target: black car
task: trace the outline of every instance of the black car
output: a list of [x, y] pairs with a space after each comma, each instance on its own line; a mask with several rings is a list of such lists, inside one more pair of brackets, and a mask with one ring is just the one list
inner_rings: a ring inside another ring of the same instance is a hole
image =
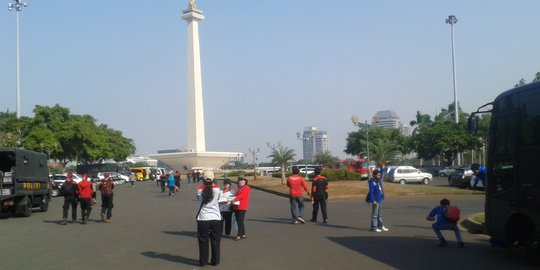
[[464, 166], [466, 167], [462, 167], [455, 169], [455, 170], [448, 178], [449, 185], [452, 186], [457, 186], [463, 188], [467, 188], [471, 187], [471, 181], [473, 173], [470, 166]]

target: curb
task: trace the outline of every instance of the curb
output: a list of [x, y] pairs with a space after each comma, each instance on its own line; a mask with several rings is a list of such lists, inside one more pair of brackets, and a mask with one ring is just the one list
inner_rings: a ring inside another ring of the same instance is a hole
[[465, 219], [460, 222], [460, 225], [467, 231], [473, 234], [487, 234], [485, 227], [481, 223], [475, 222], [473, 217], [481, 213], [477, 213], [469, 216]]

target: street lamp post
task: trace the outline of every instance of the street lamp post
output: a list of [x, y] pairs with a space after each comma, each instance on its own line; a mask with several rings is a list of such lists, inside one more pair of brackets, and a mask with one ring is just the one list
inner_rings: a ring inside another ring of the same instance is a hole
[[369, 147], [369, 127], [366, 120], [364, 124], [360, 123], [358, 117], [354, 115], [351, 118], [353, 125], [357, 126], [361, 129], [363, 128], [366, 134], [366, 157], [367, 169], [368, 179], [370, 179], [371, 174], [370, 170], [370, 166]]
[[21, 0], [13, 0], [13, 3], [8, 3], [8, 11], [15, 10], [16, 14], [16, 118], [19, 119], [21, 114], [20, 97], [20, 68], [19, 45], [19, 13], [23, 7], [27, 7], [26, 3], [21, 2]]
[[[454, 101], [454, 108], [455, 124], [459, 123], [459, 118], [458, 113], [459, 109], [458, 102], [457, 90], [456, 79], [456, 73], [455, 56], [454, 35], [454, 24], [456, 24], [458, 20], [457, 19], [455, 15], [449, 15], [447, 19], [446, 18], [446, 23], [451, 25], [451, 31], [452, 53], [452, 63], [453, 79]], [[460, 153], [458, 153], [457, 156], [457, 165], [461, 165], [461, 160]]]
[[256, 157], [257, 153], [261, 150], [258, 148], [250, 148], [248, 149], [250, 153], [251, 153], [253, 157], [254, 169], [254, 180], [256, 180], [256, 176], [257, 174], [256, 170], [257, 164]]

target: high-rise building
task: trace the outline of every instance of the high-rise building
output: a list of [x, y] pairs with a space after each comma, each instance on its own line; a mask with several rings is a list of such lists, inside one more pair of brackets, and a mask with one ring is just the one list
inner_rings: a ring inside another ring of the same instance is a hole
[[328, 143], [328, 139], [327, 132], [320, 130], [316, 127], [305, 127], [302, 135], [303, 143], [303, 160], [312, 164], [316, 155], [329, 150]]
[[403, 135], [410, 136], [410, 128], [408, 124], [403, 124], [400, 119], [398, 115], [394, 112], [390, 110], [383, 111], [378, 111], [372, 119], [371, 123], [373, 127], [380, 127], [388, 129], [398, 129]]

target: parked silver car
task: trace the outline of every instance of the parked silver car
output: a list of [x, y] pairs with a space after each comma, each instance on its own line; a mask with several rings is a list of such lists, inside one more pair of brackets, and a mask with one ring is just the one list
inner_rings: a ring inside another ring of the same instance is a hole
[[421, 171], [411, 166], [398, 166], [396, 167], [392, 167], [389, 171], [385, 176], [384, 180], [390, 182], [394, 182], [402, 184], [411, 183], [419, 183], [428, 184], [432, 179], [432, 175], [428, 173], [421, 172]]
[[458, 168], [460, 168], [460, 166], [447, 166], [446, 168], [439, 170], [438, 175], [438, 176], [443, 177], [449, 176]]

